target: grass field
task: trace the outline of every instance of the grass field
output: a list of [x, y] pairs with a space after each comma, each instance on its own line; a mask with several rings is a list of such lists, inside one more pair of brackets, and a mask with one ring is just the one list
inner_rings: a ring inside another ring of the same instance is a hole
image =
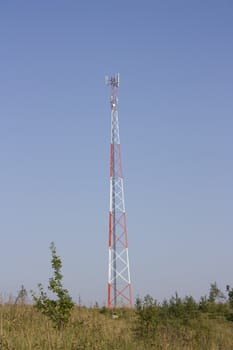
[[225, 319], [221, 316], [216, 316], [212, 317], [208, 314], [202, 314], [197, 318], [194, 317], [187, 322], [180, 322], [174, 318], [172, 323], [158, 323], [146, 331], [135, 309], [118, 309], [117, 313], [119, 317], [117, 319], [113, 319], [110, 312], [103, 308], [89, 308], [76, 306], [72, 312], [71, 318], [67, 327], [62, 330], [57, 330], [50, 321], [31, 305], [0, 304], [0, 350], [29, 350], [33, 349], [48, 350], [52, 350], [62, 349], [66, 350], [103, 349], [124, 349], [130, 350], [135, 349], [139, 350], [160, 349], [177, 350], [175, 349], [196, 350], [229, 350], [233, 349], [233, 322]]

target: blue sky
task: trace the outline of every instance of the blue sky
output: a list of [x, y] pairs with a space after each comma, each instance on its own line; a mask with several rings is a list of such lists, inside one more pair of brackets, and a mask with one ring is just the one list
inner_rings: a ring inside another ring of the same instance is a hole
[[110, 120], [109, 92], [104, 83], [104, 75], [120, 72], [119, 112], [129, 243], [130, 265], [134, 298], [148, 293], [160, 300], [178, 291], [182, 295], [190, 294], [197, 298], [207, 293], [211, 282], [216, 281], [223, 290], [226, 284], [232, 284], [233, 247], [233, 166], [232, 162], [233, 98], [233, 4], [231, 0], [183, 1], [51, 1], [1, 1], [0, 8], [0, 212], [1, 249], [0, 260], [0, 283], [2, 295], [16, 294], [22, 283], [28, 290], [35, 289], [38, 281], [46, 285], [51, 274], [49, 243], [54, 240], [63, 262], [64, 283], [77, 302], [79, 295], [84, 303], [105, 302], [107, 296]]

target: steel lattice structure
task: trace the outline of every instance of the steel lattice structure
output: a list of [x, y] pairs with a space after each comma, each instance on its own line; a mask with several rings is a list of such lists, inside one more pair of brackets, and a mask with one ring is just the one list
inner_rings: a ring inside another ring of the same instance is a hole
[[119, 74], [111, 77], [106, 77], [106, 84], [110, 86], [111, 90], [111, 96], [110, 100], [111, 108], [111, 134], [110, 157], [110, 200], [109, 223], [109, 260], [108, 283], [108, 307], [125, 306], [132, 306], [132, 293], [130, 275], [127, 232], [126, 225], [126, 218], [124, 196], [121, 154], [118, 115], [118, 101], [117, 92], [119, 85]]

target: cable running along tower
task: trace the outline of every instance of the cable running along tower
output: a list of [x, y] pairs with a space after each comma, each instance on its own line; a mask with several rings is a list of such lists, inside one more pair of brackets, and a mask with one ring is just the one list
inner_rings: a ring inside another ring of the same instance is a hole
[[128, 249], [128, 242], [126, 224], [126, 218], [124, 198], [123, 180], [119, 130], [118, 115], [118, 101], [117, 92], [119, 85], [119, 73], [114, 76], [105, 78], [106, 85], [110, 86], [111, 92], [110, 102], [111, 108], [111, 134], [110, 157], [110, 201], [109, 224], [109, 259], [108, 282], [108, 308], [119, 306], [132, 306], [132, 295], [130, 275]]

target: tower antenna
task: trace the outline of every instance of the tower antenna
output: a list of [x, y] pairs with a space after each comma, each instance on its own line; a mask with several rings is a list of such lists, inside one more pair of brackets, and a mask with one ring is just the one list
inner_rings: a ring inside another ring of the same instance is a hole
[[109, 258], [108, 281], [108, 308], [120, 306], [132, 306], [132, 290], [130, 276], [128, 248], [128, 241], [126, 225], [126, 218], [122, 170], [122, 165], [120, 143], [118, 115], [118, 100], [117, 93], [120, 82], [119, 72], [114, 76], [105, 76], [105, 85], [110, 86], [111, 92], [110, 102], [111, 108], [111, 134], [110, 157], [110, 199], [109, 222]]

